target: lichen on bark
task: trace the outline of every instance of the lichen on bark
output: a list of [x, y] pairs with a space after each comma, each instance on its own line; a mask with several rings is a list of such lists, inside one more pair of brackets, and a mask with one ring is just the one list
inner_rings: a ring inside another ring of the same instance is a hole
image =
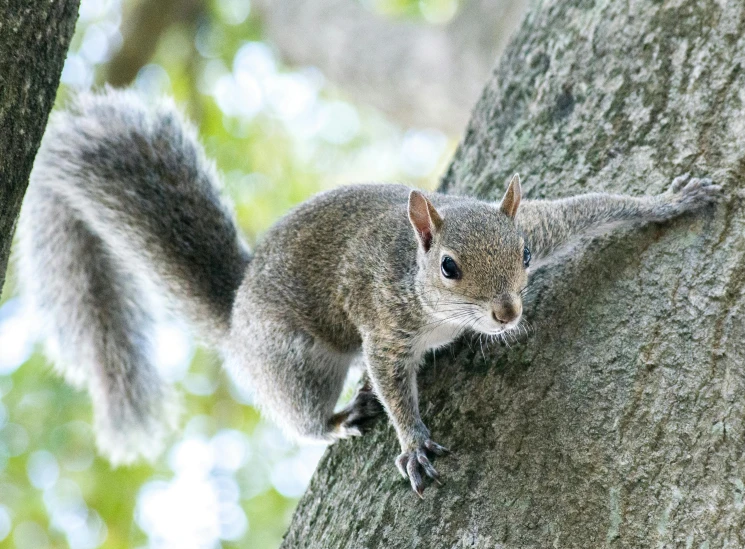
[[745, 322], [745, 223], [741, 191], [745, 169], [745, 7], [742, 3], [686, 0], [643, 2], [558, 0], [535, 3], [485, 88], [459, 148], [441, 183], [444, 191], [497, 199], [513, 171], [520, 171], [528, 198], [556, 198], [593, 190], [645, 194], [661, 192], [673, 177], [684, 172], [710, 176], [725, 187], [730, 199], [706, 214], [625, 230], [592, 240], [533, 275], [527, 313], [533, 328], [530, 336], [509, 346], [482, 346], [467, 338], [430, 358], [420, 377], [421, 411], [436, 440], [453, 448], [454, 454], [436, 463], [447, 484], [429, 489], [420, 503], [392, 466], [397, 451], [393, 429], [381, 423], [369, 437], [333, 445], [325, 456], [297, 510], [283, 548], [358, 548], [737, 547], [745, 547], [745, 397]]

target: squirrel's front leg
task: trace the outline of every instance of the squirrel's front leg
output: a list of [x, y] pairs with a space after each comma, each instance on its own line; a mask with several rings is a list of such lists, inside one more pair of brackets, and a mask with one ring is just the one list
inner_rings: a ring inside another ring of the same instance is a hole
[[516, 217], [516, 223], [524, 232], [533, 257], [539, 260], [550, 255], [569, 244], [578, 237], [588, 234], [595, 234], [622, 224], [667, 220], [687, 212], [697, 210], [720, 199], [722, 188], [706, 178], [698, 179], [688, 174], [675, 178], [667, 190], [659, 195], [631, 196], [618, 194], [596, 193], [586, 194], [558, 200], [524, 200]]
[[396, 465], [404, 478], [408, 478], [414, 491], [422, 498], [424, 483], [422, 472], [439, 483], [439, 475], [430, 462], [429, 455], [442, 455], [448, 452], [447, 449], [431, 440], [429, 430], [422, 421], [419, 413], [416, 377], [417, 368], [422, 357], [414, 353], [412, 349], [402, 343], [385, 342], [378, 339], [372, 339], [365, 342], [363, 346], [369, 374], [375, 392], [384, 407], [395, 428], [402, 450], [396, 461]]

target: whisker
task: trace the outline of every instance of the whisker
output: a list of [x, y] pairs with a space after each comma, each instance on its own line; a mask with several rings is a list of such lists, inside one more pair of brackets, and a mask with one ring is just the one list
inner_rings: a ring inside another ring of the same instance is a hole
[[463, 311], [465, 312], [456, 313], [447, 317], [430, 322], [421, 326], [420, 329], [433, 329], [445, 323], [448, 323], [452, 321], [457, 320], [464, 317], [469, 317], [472, 313], [469, 311]]

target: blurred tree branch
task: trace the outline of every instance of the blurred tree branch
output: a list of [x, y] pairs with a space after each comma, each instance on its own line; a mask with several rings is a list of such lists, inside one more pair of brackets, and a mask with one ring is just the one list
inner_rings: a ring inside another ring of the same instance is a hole
[[55, 98], [64, 61], [77, 18], [79, 0], [55, 0], [43, 3], [30, 3], [25, 0], [4, 0], [0, 5], [0, 291], [3, 286], [13, 232], [35, 156]]
[[496, 59], [518, 22], [527, 3], [523, 0], [466, 0], [450, 23], [441, 26], [385, 18], [371, 12], [354, 0], [256, 0], [255, 5], [262, 18], [266, 35], [278, 48], [288, 63], [316, 65], [334, 83], [357, 100], [374, 106], [405, 124], [435, 127], [457, 136], [464, 128], [472, 108]]
[[[288, 64], [316, 66], [335, 84], [356, 100], [372, 105], [404, 124], [439, 128], [454, 135], [461, 132], [493, 64], [524, 10], [527, 0], [467, 0], [448, 24], [436, 25], [389, 19], [371, 12], [355, 0], [256, 0], [252, 5], [262, 21], [265, 35]], [[175, 22], [195, 23], [206, 8], [203, 0], [141, 0], [125, 18], [122, 49], [109, 63], [107, 81], [118, 86], [131, 83], [140, 68], [150, 60], [164, 31]]]
[[162, 36], [169, 27], [175, 24], [184, 24], [195, 30], [200, 17], [205, 13], [206, 8], [204, 0], [141, 0], [129, 7], [124, 16], [122, 27], [123, 42], [120, 50], [107, 64], [105, 81], [116, 87], [126, 86], [132, 82], [141, 68], [151, 60]]

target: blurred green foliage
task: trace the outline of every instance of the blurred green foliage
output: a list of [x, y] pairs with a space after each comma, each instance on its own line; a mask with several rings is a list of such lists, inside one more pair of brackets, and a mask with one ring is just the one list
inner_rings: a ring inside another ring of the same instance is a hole
[[[189, 340], [171, 342], [192, 364], [175, 376], [185, 393], [184, 429], [174, 437], [170, 448], [157, 463], [114, 469], [96, 453], [88, 395], [64, 384], [54, 373], [28, 334], [38, 330], [38, 320], [25, 314], [16, 298], [17, 281], [11, 268], [0, 305], [0, 547], [23, 549], [65, 548], [88, 549], [235, 547], [266, 549], [278, 547], [300, 493], [322, 450], [291, 445], [261, 418], [246, 396], [237, 394], [212, 353], [199, 349], [192, 352]], [[226, 191], [235, 201], [237, 217], [250, 242], [255, 242], [266, 228], [292, 206], [324, 188], [357, 180], [396, 179], [431, 188], [453, 145], [436, 131], [402, 129], [364, 106], [351, 104], [312, 67], [290, 69], [281, 65], [270, 46], [262, 42], [261, 23], [239, 1], [217, 0], [210, 2], [195, 27], [177, 21], [164, 30], [152, 60], [140, 70], [133, 85], [144, 93], [173, 95], [197, 123], [204, 145], [224, 175]], [[82, 0], [81, 15], [58, 97], [62, 104], [75, 89], [103, 83], [108, 61], [120, 43], [121, 5], [115, 0]], [[368, 6], [383, 13], [438, 22], [452, 15], [458, 3], [446, 0], [369, 0]], [[187, 499], [201, 495], [217, 498], [219, 506]], [[210, 532], [192, 534], [195, 523]], [[192, 494], [189, 485], [206, 491]], [[154, 529], [152, 519], [164, 524]]]
[[461, 2], [458, 0], [363, 0], [363, 3], [371, 7], [374, 11], [388, 16], [402, 18], [409, 18], [415, 20], [423, 20], [429, 23], [440, 24], [445, 23], [451, 19], [456, 13]]

